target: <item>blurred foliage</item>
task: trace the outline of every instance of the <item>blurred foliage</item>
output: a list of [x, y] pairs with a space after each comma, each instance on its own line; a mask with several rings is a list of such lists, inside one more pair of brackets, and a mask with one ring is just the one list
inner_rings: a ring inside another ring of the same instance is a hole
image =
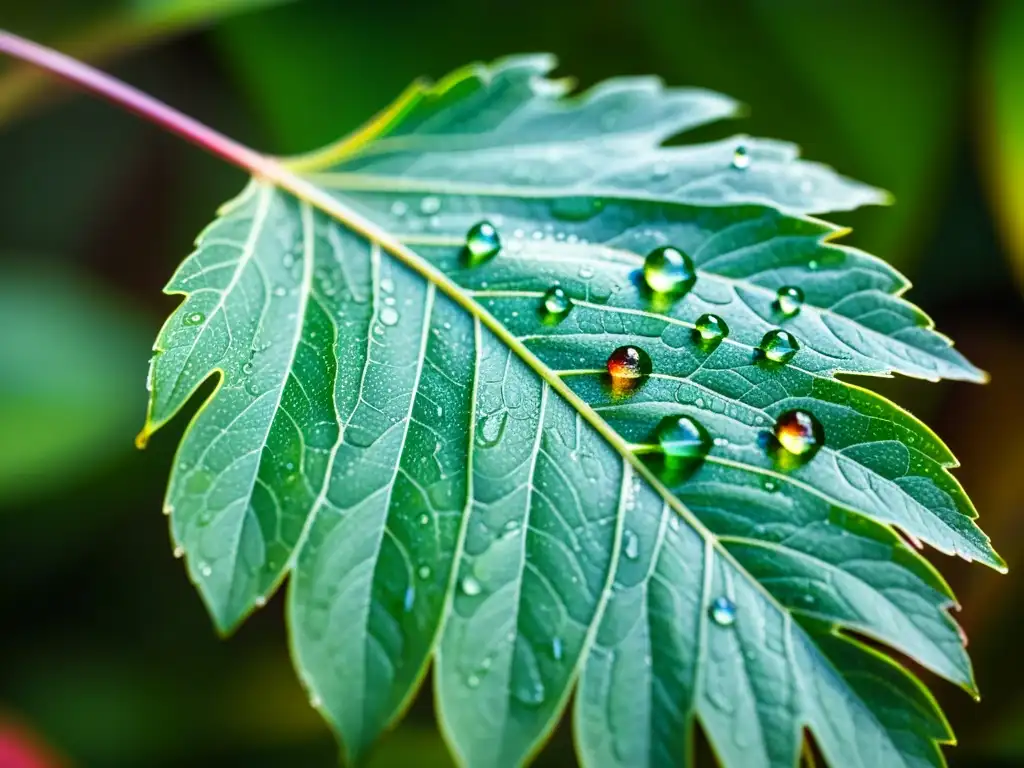
[[[749, 104], [750, 117], [703, 131], [704, 139], [741, 132], [796, 140], [808, 157], [893, 192], [897, 204], [835, 217], [855, 230], [846, 240], [896, 263], [918, 283], [911, 294], [994, 380], [987, 388], [896, 380], [870, 383], [933, 425], [965, 465], [957, 472], [1012, 570], [1009, 579], [939, 558], [960, 598], [983, 699], [978, 705], [947, 686], [937, 688], [961, 744], [946, 753], [954, 765], [1020, 764], [1024, 757], [1024, 668], [1011, 662], [1024, 621], [1024, 595], [1013, 568], [1023, 555], [1021, 455], [1024, 304], [1011, 281], [1010, 256], [1024, 276], [1024, 5], [1016, 0], [922, 3], [917, 0], [755, 0], [558, 3], [523, 0], [513, 13], [499, 0], [439, 0], [435, 2], [300, 0], [239, 15], [118, 63], [118, 75], [257, 148], [280, 153], [309, 150], [356, 126], [420, 74], [438, 76], [468, 60], [524, 51], [553, 50], [585, 86], [616, 74], [660, 73], [668, 82], [717, 88]], [[334, 766], [336, 746], [294, 680], [277, 599], [227, 644], [218, 640], [181, 566], [171, 555], [160, 502], [177, 435], [172, 428], [143, 455], [129, 448], [141, 420], [148, 345], [173, 302], [159, 290], [218, 204], [242, 187], [243, 175], [100, 103], [77, 99], [36, 101], [0, 124], [0, 487], [0, 715], [28, 726], [78, 766]], [[108, 18], [141, 18], [172, 3], [216, 14], [260, 3], [157, 0], [0, 0], [0, 26], [54, 43], [71, 52]], [[373, 756], [373, 766], [446, 763], [427, 692]], [[42, 371], [52, 371], [31, 394], [36, 404], [57, 390], [56, 363], [84, 384], [36, 416], [7, 394]], [[537, 764], [572, 765], [569, 737], [562, 727]], [[30, 342], [62, 316], [61, 333]], [[0, 94], [16, 69], [0, 62]], [[60, 91], [40, 78], [32, 94], [49, 95]], [[150, 39], [148, 33], [106, 55], [118, 55]], [[38, 472], [52, 460], [60, 470]]]

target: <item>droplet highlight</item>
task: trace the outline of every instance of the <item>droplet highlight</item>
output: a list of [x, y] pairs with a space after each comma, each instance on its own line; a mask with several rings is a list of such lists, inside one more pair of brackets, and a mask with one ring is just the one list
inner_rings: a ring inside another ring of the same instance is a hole
[[739, 170], [744, 170], [750, 166], [751, 160], [748, 148], [745, 145], [741, 144], [735, 148], [732, 159], [732, 167]]
[[694, 333], [698, 343], [705, 348], [712, 348], [729, 335], [729, 328], [725, 320], [715, 314], [705, 313], [700, 316], [696, 322]]
[[501, 250], [500, 238], [494, 225], [487, 221], [482, 221], [471, 227], [466, 236], [466, 251], [470, 264], [474, 265], [479, 264], [492, 258]]
[[639, 539], [635, 532], [627, 529], [623, 532], [623, 553], [625, 557], [631, 560], [636, 560], [639, 555]]
[[466, 595], [472, 597], [479, 595], [482, 591], [482, 587], [479, 581], [471, 576], [465, 576], [460, 583], [461, 592]]
[[712, 441], [709, 434], [700, 422], [686, 415], [670, 416], [663, 419], [658, 428], [657, 435], [658, 445], [667, 462], [688, 463], [702, 461], [711, 449]]
[[780, 447], [792, 455], [805, 459], [812, 457], [821, 447], [824, 443], [825, 438], [824, 429], [819, 420], [811, 413], [804, 410], [796, 409], [781, 414], [774, 425], [773, 433]]
[[709, 613], [713, 621], [720, 626], [727, 627], [731, 626], [735, 623], [736, 617], [736, 607], [732, 600], [724, 596], [719, 596], [710, 604]]
[[775, 310], [787, 318], [792, 317], [798, 314], [805, 301], [804, 293], [800, 288], [792, 286], [783, 286], [778, 289], [774, 305]]
[[571, 298], [565, 292], [562, 288], [555, 286], [546, 291], [542, 300], [542, 307], [545, 318], [554, 321], [559, 321], [569, 314], [573, 305]]
[[773, 363], [784, 364], [789, 362], [801, 347], [794, 336], [786, 331], [779, 329], [773, 329], [765, 334], [759, 346], [759, 351], [764, 358]]
[[205, 319], [205, 315], [200, 312], [193, 312], [186, 315], [183, 320], [183, 324], [187, 326], [196, 326], [202, 324]]
[[630, 389], [639, 385], [652, 372], [652, 363], [648, 354], [643, 350], [635, 346], [627, 345], [618, 348], [612, 352], [607, 361], [607, 370], [611, 378], [613, 387], [620, 389]]
[[697, 274], [692, 261], [688, 255], [676, 248], [669, 246], [662, 246], [651, 251], [645, 259], [643, 269], [644, 280], [652, 292], [674, 296], [681, 296], [690, 290], [696, 282]]

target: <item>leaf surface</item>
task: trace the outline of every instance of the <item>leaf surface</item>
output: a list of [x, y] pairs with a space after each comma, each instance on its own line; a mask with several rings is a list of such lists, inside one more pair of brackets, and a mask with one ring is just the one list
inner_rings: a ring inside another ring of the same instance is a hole
[[[983, 380], [902, 294], [908, 283], [878, 258], [830, 243], [837, 229], [797, 214], [878, 202], [880, 193], [797, 158], [789, 145], [746, 138], [665, 149], [665, 138], [733, 112], [729, 99], [700, 90], [667, 89], [654, 79], [619, 79], [571, 97], [564, 81], [547, 79], [553, 60], [533, 55], [461, 70], [435, 86], [417, 85], [363, 130], [325, 150], [292, 161], [299, 197], [255, 179], [206, 231], [167, 288], [186, 297], [161, 331], [151, 369], [152, 402], [142, 439], [175, 415], [203, 381], [218, 373], [218, 386], [191, 423], [174, 462], [167, 499], [173, 535], [219, 629], [229, 632], [288, 576], [288, 611], [294, 660], [311, 697], [355, 760], [403, 712], [433, 659], [439, 717], [453, 751], [464, 765], [516, 765], [537, 751], [578, 686], [573, 725], [585, 765], [658, 765], [687, 763], [697, 721], [727, 765], [793, 765], [807, 727], [833, 765], [938, 765], [950, 731], [930, 696], [903, 667], [849, 634], [861, 634], [973, 692], [971, 668], [949, 610], [953, 597], [939, 575], [896, 533], [1002, 568], [950, 468], [955, 459], [929, 430], [895, 405], [835, 377], [841, 373]], [[825, 427], [825, 447], [803, 466], [781, 470], [761, 446], [776, 417], [797, 407], [812, 411]], [[667, 469], [651, 445], [663, 417], [695, 417], [715, 439], [708, 458], [684, 479]], [[689, 253], [699, 271], [694, 289], [671, 303], [649, 293], [642, 277], [643, 254], [667, 243]], [[629, 393], [610, 385], [604, 366], [611, 351], [629, 343], [649, 353], [654, 372]], [[765, 333], [781, 325], [802, 345], [789, 364], [768, 364], [756, 351]], [[483, 220], [495, 224], [501, 250], [491, 259], [470, 259], [466, 233]], [[725, 317], [732, 332], [713, 349], [695, 342], [694, 322], [705, 311]], [[801, 285], [807, 300], [798, 315], [784, 319], [772, 304], [778, 287]], [[557, 285], [574, 301], [564, 319], [543, 312], [543, 294]]]

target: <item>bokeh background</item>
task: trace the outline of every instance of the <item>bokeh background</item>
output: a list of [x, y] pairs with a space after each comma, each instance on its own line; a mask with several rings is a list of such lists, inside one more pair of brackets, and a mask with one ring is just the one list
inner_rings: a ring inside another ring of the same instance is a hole
[[[748, 119], [699, 131], [687, 141], [745, 132], [797, 141], [807, 156], [895, 193], [896, 205], [832, 217], [854, 229], [845, 241], [891, 260], [914, 280], [911, 295], [993, 380], [988, 386], [891, 380], [868, 382], [935, 427], [965, 465], [956, 473], [982, 513], [982, 523], [1011, 567], [1010, 576], [936, 556], [959, 597], [983, 698], [979, 704], [944, 682], [929, 678], [961, 741], [948, 755], [953, 766], [1024, 765], [1024, 583], [1012, 569], [1024, 560], [1024, 139], [1024, 2], [888, 0], [590, 0], [584, 3], [537, 0], [347, 0], [0, 0], [0, 26], [100, 63], [118, 75], [262, 151], [290, 154], [328, 143], [385, 105], [418, 74], [438, 77], [468, 61], [524, 51], [552, 50], [584, 86], [617, 74], [659, 73], [670, 83], [706, 86], [738, 97], [752, 108]], [[33, 751], [38, 765], [120, 766], [330, 766], [336, 764], [336, 744], [296, 684], [289, 660], [279, 596], [228, 640], [219, 640], [170, 546], [160, 501], [184, 417], [160, 434], [143, 454], [131, 442], [143, 419], [149, 345], [176, 300], [159, 291], [217, 206], [243, 186], [243, 174], [125, 114], [4, 61], [0, 63], [0, 768], [11, 768]], [[371, 765], [450, 765], [437, 734], [428, 687], [401, 726], [380, 744]], [[571, 735], [562, 726], [537, 763], [572, 766]]]

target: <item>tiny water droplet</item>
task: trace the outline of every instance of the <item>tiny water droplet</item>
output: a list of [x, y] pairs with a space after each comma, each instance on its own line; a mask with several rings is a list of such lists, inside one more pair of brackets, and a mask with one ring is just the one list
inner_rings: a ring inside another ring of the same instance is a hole
[[688, 416], [668, 416], [661, 421], [657, 431], [658, 444], [667, 462], [679, 462], [683, 463], [698, 462], [705, 458], [711, 448], [711, 438], [701, 423]]
[[559, 637], [555, 637], [552, 641], [552, 656], [556, 661], [560, 661], [563, 656], [563, 645], [562, 641]]
[[635, 560], [639, 555], [639, 540], [635, 532], [628, 529], [623, 531], [623, 552], [626, 557], [631, 560]]
[[726, 322], [719, 316], [709, 313], [705, 313], [700, 316], [696, 322], [694, 331], [698, 342], [702, 347], [709, 348], [716, 346], [723, 339], [727, 337], [729, 333], [729, 328]]
[[759, 346], [760, 353], [768, 360], [774, 363], [783, 364], [789, 362], [801, 347], [793, 335], [780, 329], [773, 329], [766, 333]]
[[489, 221], [481, 221], [470, 228], [466, 236], [466, 250], [471, 265], [477, 265], [488, 260], [496, 255], [501, 249], [500, 238], [494, 226]]
[[572, 301], [562, 288], [555, 286], [548, 289], [543, 296], [543, 309], [547, 317], [553, 320], [561, 320], [569, 313], [573, 306]]
[[420, 204], [420, 212], [425, 215], [432, 215], [437, 213], [441, 207], [441, 202], [439, 198], [435, 196], [428, 196], [423, 198]]
[[652, 178], [656, 180], [660, 180], [665, 178], [669, 175], [670, 169], [667, 163], [661, 162], [656, 162], [652, 168]]
[[163, 506], [162, 510], [163, 514], [168, 516], [173, 513], [173, 506], [168, 503]]
[[783, 286], [778, 289], [773, 307], [786, 318], [792, 317], [798, 314], [804, 302], [804, 293], [800, 288], [792, 286]]
[[379, 317], [382, 324], [386, 326], [393, 326], [397, 324], [399, 320], [399, 316], [397, 311], [392, 307], [386, 306], [381, 309]]
[[205, 315], [200, 312], [193, 312], [186, 315], [183, 320], [183, 324], [187, 326], [195, 326], [203, 323], [205, 319]]
[[811, 259], [807, 264], [808, 268], [813, 271], [817, 270], [819, 266], [818, 260]]
[[252, 374], [254, 370], [254, 366], [251, 362], [247, 362], [243, 364], [241, 369], [243, 374], [247, 376]]
[[392, 203], [390, 210], [393, 215], [400, 218], [405, 216], [408, 211], [408, 205], [402, 201], [396, 201]]
[[472, 689], [477, 688], [480, 684], [480, 676], [473, 674], [468, 677], [466, 681], [467, 686]]
[[634, 346], [622, 346], [613, 351], [607, 361], [607, 369], [612, 381], [613, 385], [621, 387], [632, 387], [638, 384], [652, 372], [652, 362], [648, 354], [643, 350]]
[[209, 577], [212, 573], [212, 567], [206, 563], [202, 563], [199, 567], [200, 574], [204, 577]]
[[814, 415], [807, 411], [797, 409], [785, 412], [778, 417], [773, 429], [773, 433], [780, 446], [792, 455], [806, 459], [812, 457], [821, 447], [824, 443], [825, 436], [823, 427], [819, 421]]
[[287, 291], [285, 287], [281, 286], [276, 286], [273, 292], [275, 296], [279, 297], [283, 297], [287, 295]]
[[594, 271], [588, 267], [584, 266], [579, 269], [578, 273], [579, 277], [585, 280], [588, 280], [594, 277]]
[[418, 521], [421, 526], [425, 526], [429, 524], [430, 520], [430, 515], [424, 513], [419, 516]]
[[461, 580], [460, 585], [461, 591], [466, 595], [471, 597], [479, 595], [482, 590], [481, 584], [473, 576], [466, 576]]
[[266, 597], [262, 595], [254, 597], [254, 603], [255, 607], [260, 608], [266, 606]]
[[432, 573], [431, 568], [427, 565], [421, 565], [418, 569], [417, 574], [420, 579], [429, 579]]
[[179, 559], [183, 557], [185, 553], [184, 548], [180, 546], [176, 546], [173, 551], [174, 558]]
[[309, 701], [311, 706], [315, 709], [319, 709], [322, 705], [322, 700], [317, 694], [313, 693], [310, 697]]
[[394, 281], [388, 277], [383, 277], [380, 282], [380, 288], [382, 292], [387, 293], [392, 293], [395, 288]]
[[406, 588], [403, 603], [403, 607], [405, 612], [411, 611], [414, 605], [415, 599], [415, 588], [411, 585]]
[[644, 280], [649, 288], [655, 293], [679, 296], [688, 292], [696, 282], [697, 274], [692, 261], [689, 256], [678, 249], [670, 246], [662, 246], [651, 251], [645, 258], [643, 269]]
[[775, 491], [777, 487], [775, 482], [767, 478], [763, 483], [763, 487], [765, 491], [770, 492], [770, 493]]
[[740, 144], [734, 150], [732, 161], [732, 166], [736, 169], [742, 170], [750, 167], [751, 159], [746, 145]]
[[709, 611], [712, 620], [717, 624], [724, 627], [728, 627], [733, 625], [736, 619], [736, 606], [728, 597], [722, 596], [718, 596], [711, 604]]

